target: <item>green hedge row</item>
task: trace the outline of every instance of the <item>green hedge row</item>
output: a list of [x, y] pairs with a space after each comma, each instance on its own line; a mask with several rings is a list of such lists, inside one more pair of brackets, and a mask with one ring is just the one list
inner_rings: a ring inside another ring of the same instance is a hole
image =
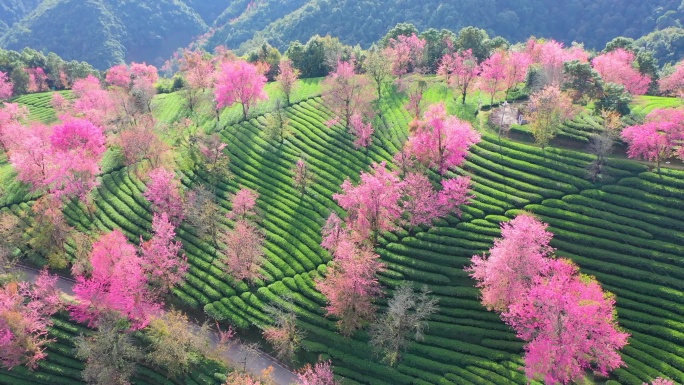
[[[475, 174], [506, 186], [510, 186], [514, 189], [529, 193], [537, 194], [543, 198], [560, 198], [565, 194], [561, 191], [538, 187], [525, 181], [521, 181], [516, 178], [502, 175], [497, 172], [501, 171], [500, 167], [494, 166], [490, 164], [481, 164], [489, 162], [481, 158], [476, 162], [469, 158], [464, 164], [463, 168], [467, 170], [472, 170]], [[534, 199], [530, 199], [531, 202], [538, 202]]]
[[571, 193], [575, 193], [579, 191], [576, 187], [568, 183], [557, 181], [523, 171], [511, 167], [511, 164], [515, 164], [520, 167], [522, 162], [508, 162], [501, 164], [494, 163], [494, 160], [483, 157], [475, 153], [472, 153], [468, 158], [468, 162], [475, 163], [490, 170], [494, 170], [508, 179], [509, 183], [511, 179], [517, 182], [524, 182], [536, 187], [534, 189], [542, 189], [539, 193], [545, 197], [556, 197]]
[[[521, 172], [528, 173], [540, 177], [542, 181], [551, 180], [555, 180], [556, 184], [549, 183], [548, 185], [534, 183], [540, 186], [555, 189], [561, 188], [565, 193], [574, 193], [581, 189], [593, 188], [593, 184], [583, 178], [584, 174], [579, 173], [585, 171], [579, 168], [569, 172], [569, 167], [563, 163], [548, 161], [544, 161], [544, 159], [534, 159], [534, 156], [526, 156], [508, 157], [510, 151], [505, 151], [499, 154], [493, 149], [489, 150], [475, 146], [472, 150], [472, 152], [486, 159], [499, 164], [505, 164]], [[534, 180], [540, 180], [534, 177]]]
[[643, 212], [658, 215], [667, 219], [667, 223], [661, 223], [678, 230], [684, 230], [684, 221], [680, 220], [681, 216], [681, 211], [666, 207], [663, 207], [659, 205], [642, 201], [637, 199], [629, 198], [629, 192], [625, 191], [626, 187], [616, 186], [612, 186], [608, 188], [611, 192], [595, 190], [590, 190], [582, 191], [582, 195], [594, 199], [630, 208], [636, 208]]
[[575, 223], [581, 226], [587, 226], [586, 231], [579, 231], [582, 232], [590, 231], [589, 234], [600, 234], [593, 232], [593, 229], [597, 228], [648, 240], [653, 239], [653, 235], [643, 230], [616, 222], [603, 219], [603, 215], [594, 217], [589, 216], [572, 212], [567, 209], [563, 210], [553, 207], [549, 207], [544, 200], [543, 205], [529, 205], [524, 208], [545, 217], [552, 217], [567, 220]]
[[[473, 173], [461, 168], [456, 168], [459, 175], [469, 176], [474, 185], [473, 189], [476, 191], [481, 191], [503, 202], [508, 202], [516, 206], [520, 206], [534, 202], [538, 202], [543, 199], [541, 195], [513, 188], [507, 184], [497, 182], [489, 178], [482, 177], [479, 172]], [[483, 168], [480, 169], [486, 172], [491, 172]]]
[[[681, 185], [677, 186], [670, 186], [656, 180], [647, 180], [640, 178], [633, 177], [629, 178], [624, 178], [617, 183], [622, 186], [632, 187], [652, 194], [658, 197], [665, 197], [674, 198], [678, 200], [684, 199], [684, 189]], [[669, 179], [674, 179], [663, 175], [662, 179], [668, 178]], [[673, 182], [669, 183], [673, 185]]]
[[632, 201], [623, 197], [609, 194], [605, 192], [597, 190], [587, 190], [581, 192], [581, 195], [570, 195], [562, 198], [563, 201], [573, 204], [585, 205], [594, 209], [603, 210], [631, 218], [631, 219], [644, 221], [662, 227], [679, 230], [684, 230], [684, 226], [681, 222], [669, 217], [644, 211], [640, 211], [635, 208], [641, 209], [644, 206], [638, 201]]
[[595, 255], [598, 253], [610, 256], [622, 253], [623, 257], [622, 264], [633, 267], [652, 269], [656, 269], [663, 274], [672, 274], [678, 277], [684, 277], [684, 269], [677, 266], [684, 262], [675, 255], [671, 255], [646, 249], [633, 247], [620, 242], [595, 237], [585, 234], [578, 234], [573, 232], [550, 226], [549, 229], [556, 237], [552, 241], [552, 246], [556, 239], [572, 244], [576, 245], [575, 248], [570, 250], [574, 251], [591, 249], [596, 250], [591, 254]]

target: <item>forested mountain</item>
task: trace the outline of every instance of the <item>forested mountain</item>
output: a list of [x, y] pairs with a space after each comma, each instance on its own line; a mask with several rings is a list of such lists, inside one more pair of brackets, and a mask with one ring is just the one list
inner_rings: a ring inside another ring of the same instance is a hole
[[[379, 39], [391, 28], [402, 21], [412, 23], [421, 31], [429, 28], [457, 30], [469, 25], [484, 29], [492, 36], [501, 36], [512, 42], [523, 40], [530, 36], [548, 37], [567, 43], [582, 41], [587, 48], [602, 49], [606, 42], [617, 36], [636, 38], [670, 27], [681, 27], [681, 2], [677, 0], [574, 0], [568, 1], [546, 0], [463, 0], [448, 2], [433, 0], [417, 1], [339, 0], [242, 0], [220, 1], [179, 0], [139, 1], [88, 0], [0, 0], [0, 47], [19, 50], [26, 46], [45, 51], [53, 51], [68, 60], [85, 60], [102, 69], [123, 61], [144, 61], [159, 65], [178, 48], [185, 46], [194, 38], [208, 31], [214, 32], [206, 43], [209, 49], [221, 44], [244, 53], [267, 42], [283, 51], [292, 40], [306, 41], [315, 34], [337, 36], [344, 44], [368, 46]], [[659, 34], [651, 45], [660, 46], [662, 38], [671, 38], [677, 34]]]
[[[551, 37], [564, 42], [581, 41], [589, 48], [603, 48], [604, 44], [615, 36], [639, 37], [648, 33], [657, 27], [678, 25], [681, 12], [677, 9], [681, 2], [672, 0], [645, 1], [627, 0], [577, 0], [560, 2], [553, 0], [518, 0], [514, 1], [492, 0], [464, 0], [452, 2], [429, 0], [419, 2], [404, 0], [393, 1], [359, 0], [315, 0], [303, 1], [264, 0], [251, 3], [251, 8], [228, 24], [216, 23], [220, 27], [211, 42], [236, 48], [245, 43], [244, 49], [260, 45], [265, 40], [283, 50], [291, 40], [305, 41], [314, 34], [338, 36], [344, 43], [353, 44], [358, 43], [365, 47], [382, 37], [386, 31], [401, 22], [411, 22], [421, 30], [429, 28], [445, 28], [456, 31], [466, 26], [471, 25], [487, 30], [490, 36], [502, 36], [510, 41], [520, 41], [530, 36]], [[289, 7], [299, 7], [282, 17], [284, 2]], [[255, 41], [245, 42], [244, 37], [255, 34]]]
[[87, 61], [100, 69], [125, 61], [144, 61], [159, 64], [177, 48], [188, 44], [195, 37], [203, 33], [207, 27], [201, 17], [184, 3], [176, 0], [144, 1], [84, 0], [46, 0], [41, 3], [27, 16], [13, 26], [0, 40], [0, 45], [4, 48], [20, 50], [26, 46], [42, 51], [51, 51], [69, 60], [74, 59]]
[[41, 0], [4, 0], [0, 2], [0, 33], [4, 33], [16, 22], [20, 20], [38, 6], [41, 2]]

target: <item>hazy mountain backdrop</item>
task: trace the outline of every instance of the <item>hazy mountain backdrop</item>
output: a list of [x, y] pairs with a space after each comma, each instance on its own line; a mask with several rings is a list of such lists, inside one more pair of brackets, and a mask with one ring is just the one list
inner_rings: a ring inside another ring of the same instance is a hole
[[[398, 22], [411, 22], [421, 30], [429, 28], [457, 30], [469, 24], [484, 29], [492, 36], [499, 35], [511, 41], [521, 41], [532, 35], [552, 38], [568, 43], [579, 40], [589, 48], [600, 49], [615, 36], [638, 38], [651, 32], [669, 27], [682, 27], [682, 4], [680, 0], [461, 0], [451, 1], [425, 0], [421, 1], [407, 0], [386, 1], [374, 0], [235, 0], [231, 1], [173, 0], [136, 1], [126, 0], [0, 0], [0, 47], [17, 50], [27, 46], [43, 51], [53, 51], [68, 60], [86, 60], [101, 69], [123, 61], [144, 61], [159, 65], [178, 48], [188, 45], [195, 38], [211, 30], [215, 33], [205, 42], [209, 49], [220, 44], [244, 52], [267, 41], [283, 51], [292, 40], [306, 41], [315, 34], [338, 36], [344, 43], [367, 46], [381, 37]], [[656, 37], [659, 41], [651, 44], [657, 46], [663, 40], [681, 39], [682, 33], [669, 31]]]

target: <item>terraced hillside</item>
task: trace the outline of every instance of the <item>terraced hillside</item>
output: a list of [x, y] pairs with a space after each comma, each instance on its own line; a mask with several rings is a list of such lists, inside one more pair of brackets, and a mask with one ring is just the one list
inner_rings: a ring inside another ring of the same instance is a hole
[[[585, 179], [585, 168], [593, 158], [585, 153], [553, 148], [541, 149], [485, 134], [463, 167], [456, 172], [472, 176], [476, 198], [459, 219], [453, 216], [436, 222], [434, 227], [383, 235], [378, 251], [387, 266], [380, 278], [388, 293], [403, 279], [427, 285], [439, 299], [440, 312], [432, 318], [423, 343], [414, 343], [395, 368], [389, 368], [372, 356], [365, 331], [348, 340], [337, 334], [334, 320], [324, 317], [325, 298], [314, 288], [330, 257], [320, 246], [320, 229], [331, 210], [339, 210], [331, 197], [346, 177], [354, 179], [373, 162], [390, 160], [406, 137], [409, 115], [403, 108], [404, 98], [394, 94], [384, 94], [373, 143], [367, 151], [355, 150], [343, 127], [327, 128], [324, 123], [332, 117], [315, 82], [308, 81], [287, 111], [293, 134], [279, 147], [267, 142], [262, 134], [269, 103], [256, 108], [251, 119], [239, 122], [236, 109], [224, 111], [219, 132], [228, 145], [233, 178], [214, 184], [223, 210], [231, 208], [226, 197], [243, 185], [259, 191], [258, 207], [264, 215], [262, 225], [267, 235], [263, 280], [252, 286], [232, 280], [221, 271], [216, 248], [197, 238], [192, 228], [182, 225], [178, 233], [191, 266], [185, 283], [173, 293], [188, 306], [202, 309], [211, 316], [242, 327], [268, 324], [264, 304], [281, 301], [286, 294], [293, 297], [301, 326], [306, 332], [304, 359], [332, 358], [336, 373], [347, 378], [347, 384], [525, 384], [527, 380], [521, 370], [522, 344], [499, 318], [479, 305], [477, 290], [463, 269], [472, 255], [486, 251], [499, 234], [499, 222], [513, 217], [520, 209], [533, 212], [550, 225], [558, 255], [574, 259], [585, 273], [595, 275], [605, 288], [616, 294], [619, 323], [633, 335], [623, 353], [627, 367], [614, 371], [612, 382], [638, 385], [660, 375], [684, 382], [684, 251], [682, 247], [684, 236], [684, 171], [664, 170], [662, 176], [647, 171], [646, 166], [630, 161], [611, 161], [608, 179], [597, 185]], [[103, 175], [101, 187], [96, 191], [96, 214], [91, 218], [79, 207], [71, 205], [64, 211], [73, 225], [93, 231], [121, 228], [133, 242], [149, 233], [152, 217], [149, 204], [143, 197], [144, 184], [125, 168]], [[304, 197], [293, 188], [290, 169], [301, 155], [305, 153], [318, 181]], [[186, 116], [179, 93], [159, 96], [155, 102], [159, 119], [170, 122]], [[210, 183], [206, 174], [194, 169], [181, 170], [184, 186]], [[193, 117], [208, 129], [216, 123], [207, 116]], [[27, 205], [23, 203], [5, 208], [15, 211]], [[232, 225], [226, 218], [222, 228]], [[65, 382], [75, 380], [64, 374]]]
[[[47, 349], [47, 359], [39, 363], [37, 370], [31, 371], [22, 366], [16, 367], [9, 371], [4, 370], [0, 371], [0, 384], [15, 385], [72, 385], [83, 384], [81, 373], [84, 363], [74, 357], [74, 339], [81, 334], [87, 333], [88, 329], [69, 322], [68, 315], [57, 315], [54, 320], [54, 325], [50, 330], [49, 336], [56, 341], [50, 343]], [[171, 381], [167, 379], [164, 373], [160, 373], [149, 367], [143, 366], [139, 367], [131, 383], [138, 385], [218, 385], [222, 383], [223, 377], [214, 375], [214, 373], [223, 371], [214, 364], [208, 362], [203, 364], [180, 382]]]

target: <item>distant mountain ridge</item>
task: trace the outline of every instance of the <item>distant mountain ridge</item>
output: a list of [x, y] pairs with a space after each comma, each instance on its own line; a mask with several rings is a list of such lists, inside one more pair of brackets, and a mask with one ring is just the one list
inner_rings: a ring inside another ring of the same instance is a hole
[[653, 31], [684, 24], [681, 0], [462, 0], [450, 2], [438, 0], [233, 0], [227, 1], [183, 0], [0, 0], [0, 48], [19, 50], [26, 46], [42, 51], [51, 51], [68, 60], [85, 60], [102, 69], [124, 61], [145, 61], [159, 66], [177, 49], [210, 30], [213, 35], [205, 42], [208, 49], [222, 44], [243, 54], [266, 41], [283, 51], [292, 40], [306, 41], [314, 34], [331, 34], [347, 44], [367, 47], [399, 22], [413, 23], [421, 30], [432, 28], [456, 31], [469, 24], [484, 29], [492, 36], [499, 35], [512, 42], [524, 40], [531, 36], [554, 38], [567, 44], [573, 41], [583, 42], [588, 48], [600, 49], [613, 38], [619, 36], [638, 38]]
[[[196, 37], [207, 30], [207, 25], [199, 14], [182, 1], [176, 0], [137, 1], [113, 0], [44, 0], [20, 20], [15, 22], [0, 38], [0, 47], [17, 50], [27, 46], [40, 51], [51, 51], [68, 60], [74, 59], [86, 61], [101, 69], [126, 61], [145, 61], [150, 63], [159, 64], [173, 53], [178, 47], [187, 45]], [[21, 2], [21, 0], [11, 0], [8, 2]], [[3, 7], [8, 1], [2, 0]]]

